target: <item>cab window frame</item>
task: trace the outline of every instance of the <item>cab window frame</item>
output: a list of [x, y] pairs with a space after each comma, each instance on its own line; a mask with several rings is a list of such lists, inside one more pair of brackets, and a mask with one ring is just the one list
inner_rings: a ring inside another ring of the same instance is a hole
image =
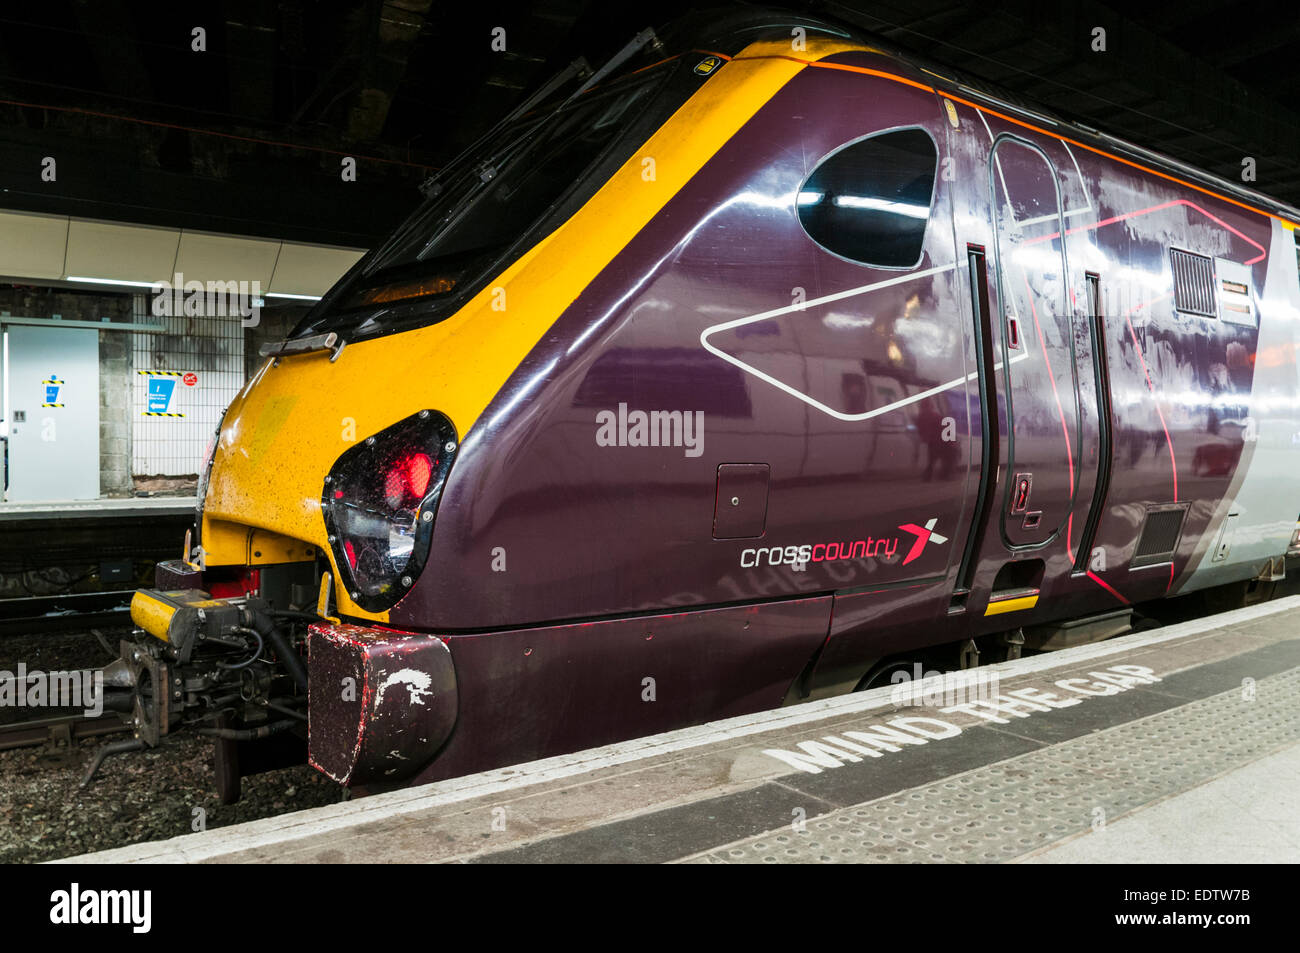
[[[939, 173], [942, 165], [942, 154], [939, 143], [934, 134], [925, 126], [917, 122], [872, 131], [843, 143], [828, 152], [815, 162], [796, 190], [794, 205], [795, 216], [804, 234], [818, 248], [840, 260], [862, 267], [889, 271], [906, 272], [915, 270], [924, 262], [926, 255], [926, 242], [929, 235], [929, 225], [934, 216], [938, 194]], [[934, 159], [929, 191], [927, 212], [921, 232], [916, 259], [907, 265], [882, 264], [849, 256], [829, 247], [812, 234], [804, 220], [797, 197], [805, 191], [815, 175], [829, 163], [845, 152], [867, 142], [889, 135], [909, 131], [918, 131], [926, 136], [932, 146]]]

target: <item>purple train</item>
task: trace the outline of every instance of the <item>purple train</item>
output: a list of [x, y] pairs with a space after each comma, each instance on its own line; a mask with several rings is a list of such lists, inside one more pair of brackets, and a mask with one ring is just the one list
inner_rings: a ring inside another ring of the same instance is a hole
[[275, 734], [339, 783], [366, 788], [430, 781], [866, 687], [927, 648], [950, 646], [954, 666], [1126, 632], [1134, 605], [1199, 590], [1258, 598], [1283, 573], [1300, 512], [1298, 212], [1235, 185], [999, 98], [826, 23], [752, 15], [684, 23], [661, 41], [644, 33], [639, 70], [629, 60], [585, 79], [564, 73], [429, 183], [419, 211], [352, 269], [269, 357], [226, 413], [201, 490], [196, 535], [132, 606], [141, 635], [125, 648], [121, 680], [141, 738], [113, 749], [156, 743], [184, 727], [214, 736], [226, 795]]

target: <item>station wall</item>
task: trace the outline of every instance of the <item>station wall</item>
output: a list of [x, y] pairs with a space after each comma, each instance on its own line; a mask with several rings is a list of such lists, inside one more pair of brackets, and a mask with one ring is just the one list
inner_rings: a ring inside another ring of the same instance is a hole
[[98, 334], [99, 360], [99, 398], [98, 407], [100, 496], [125, 497], [140, 493], [183, 493], [192, 488], [209, 440], [217, 426], [221, 413], [261, 362], [258, 352], [262, 344], [282, 340], [310, 307], [304, 304], [265, 306], [255, 322], [243, 321], [236, 317], [159, 317], [152, 314], [148, 294], [102, 293], [44, 287], [0, 286], [0, 325], [7, 316], [47, 320], [163, 324], [161, 333], [102, 329]]
[[[130, 371], [130, 333], [121, 331], [99, 331], [100, 374], [99, 379], [99, 433], [100, 491], [102, 496], [117, 497], [130, 495], [132, 489], [130, 403], [129, 377]], [[62, 320], [102, 322], [106, 318], [113, 322], [130, 322], [132, 318], [132, 303], [130, 295], [112, 294], [95, 294], [40, 287], [0, 287], [0, 324], [5, 315], [51, 319], [58, 315]]]

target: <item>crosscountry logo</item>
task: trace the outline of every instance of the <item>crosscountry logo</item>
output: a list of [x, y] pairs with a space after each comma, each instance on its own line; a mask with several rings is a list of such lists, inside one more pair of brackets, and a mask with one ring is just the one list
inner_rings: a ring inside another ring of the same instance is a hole
[[933, 531], [937, 523], [937, 518], [932, 518], [922, 527], [912, 523], [900, 525], [899, 529], [910, 533], [918, 537], [903, 561], [903, 566], [920, 557], [927, 543], [932, 541], [938, 544], [942, 544], [948, 541], [947, 537]]

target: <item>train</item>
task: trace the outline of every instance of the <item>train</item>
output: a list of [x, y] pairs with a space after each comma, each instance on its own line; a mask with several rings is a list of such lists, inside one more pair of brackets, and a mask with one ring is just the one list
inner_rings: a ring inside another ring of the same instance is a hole
[[224, 798], [278, 745], [360, 794], [450, 778], [880, 685], [905, 661], [939, 651], [958, 668], [1109, 638], [1133, 628], [1138, 607], [1201, 591], [1234, 605], [1266, 597], [1300, 550], [1299, 212], [1257, 192], [1064, 119], [832, 21], [754, 10], [690, 18], [642, 35], [597, 72], [569, 67], [426, 183], [417, 211], [337, 282], [265, 360], [226, 411], [199, 485], [196, 521], [181, 558], [158, 564], [155, 588], [136, 592], [115, 682], [135, 732], [100, 755], [159, 745], [184, 730], [212, 736]]

